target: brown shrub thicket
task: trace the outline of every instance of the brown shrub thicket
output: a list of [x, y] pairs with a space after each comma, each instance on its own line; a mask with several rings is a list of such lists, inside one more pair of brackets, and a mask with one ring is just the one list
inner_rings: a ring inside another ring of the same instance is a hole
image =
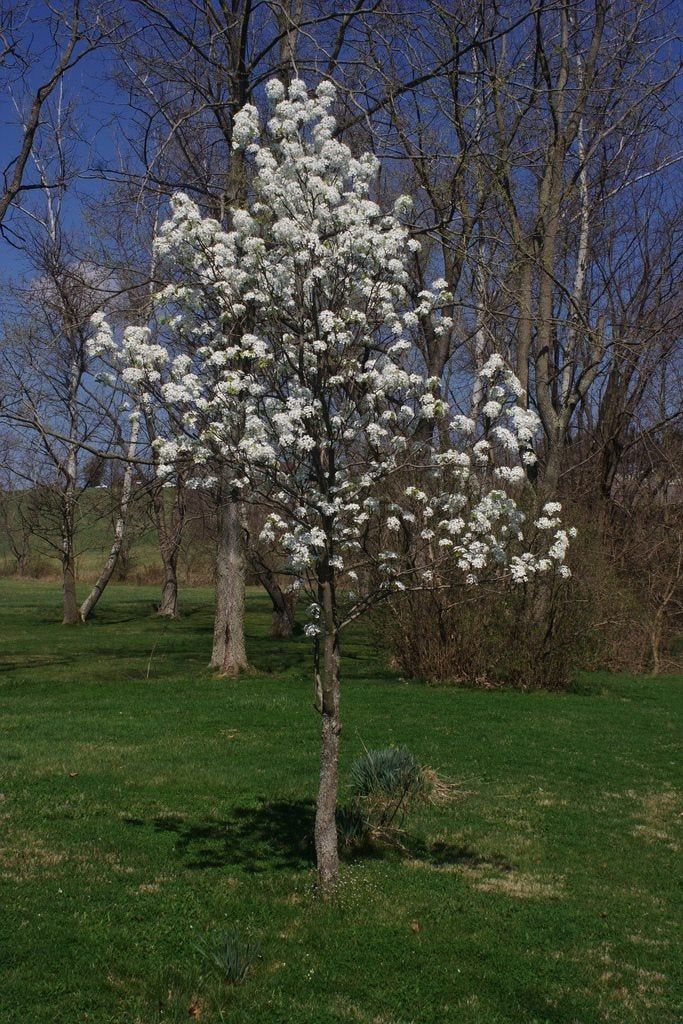
[[565, 519], [578, 527], [578, 537], [572, 542], [569, 560], [573, 577], [568, 581], [539, 579], [525, 586], [507, 585], [469, 590], [454, 579], [452, 588], [434, 593], [426, 591], [402, 594], [376, 615], [378, 630], [386, 638], [392, 663], [406, 675], [440, 683], [558, 689], [570, 685], [579, 670], [603, 669], [659, 673], [676, 667], [675, 641], [683, 628], [683, 505], [674, 488], [665, 493], [641, 492], [627, 506], [623, 503], [589, 509], [565, 501]]

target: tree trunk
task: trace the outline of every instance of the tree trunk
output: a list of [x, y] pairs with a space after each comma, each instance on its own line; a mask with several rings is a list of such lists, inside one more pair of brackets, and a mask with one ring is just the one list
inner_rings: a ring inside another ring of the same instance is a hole
[[115, 569], [123, 542], [125, 526], [125, 521], [119, 518], [116, 524], [114, 541], [108, 558], [96, 582], [85, 600], [81, 605], [79, 611], [80, 622], [85, 622], [91, 614], [110, 580]]
[[72, 545], [68, 550], [64, 550], [62, 561], [63, 565], [63, 624], [72, 625], [79, 624], [79, 611], [76, 592], [75, 558]]
[[277, 605], [274, 601], [270, 634], [274, 638], [287, 638], [292, 635], [295, 623], [295, 615], [296, 597], [294, 593], [290, 592], [285, 592], [280, 589], [280, 595]]
[[553, 500], [556, 496], [558, 491], [564, 451], [564, 446], [558, 438], [550, 437], [548, 441], [541, 485], [542, 496], [545, 501]]
[[338, 789], [339, 738], [341, 727], [339, 708], [340, 700], [340, 653], [333, 582], [327, 580], [319, 587], [323, 630], [322, 647], [322, 663], [316, 677], [316, 702], [322, 718], [320, 779], [316, 805], [315, 826], [315, 844], [319, 891], [324, 898], [333, 892], [338, 879], [339, 861], [336, 816]]
[[295, 616], [296, 596], [294, 592], [284, 590], [278, 581], [276, 574], [266, 565], [262, 562], [258, 555], [252, 555], [252, 567], [256, 572], [260, 581], [270, 598], [273, 607], [270, 635], [275, 638], [286, 638], [292, 635], [295, 622]]
[[76, 484], [77, 476], [76, 451], [72, 445], [66, 460], [65, 468], [66, 486], [63, 494], [61, 511], [62, 519], [63, 610], [63, 624], [74, 625], [79, 622], [79, 612], [76, 591], [75, 546], [74, 538], [75, 525]]
[[218, 524], [216, 554], [216, 604], [212, 654], [209, 667], [218, 670], [219, 674], [227, 676], [237, 676], [249, 668], [246, 653], [244, 630], [245, 578], [246, 568], [239, 503], [228, 495], [221, 497], [218, 508]]
[[161, 551], [164, 573], [161, 600], [157, 610], [157, 616], [174, 619], [179, 617], [178, 604], [177, 559], [177, 551], [169, 555], [162, 544]]
[[114, 538], [108, 559], [90, 593], [80, 607], [79, 616], [81, 621], [85, 622], [96, 605], [114, 573], [122, 548], [128, 519], [128, 515], [133, 482], [133, 460], [139, 432], [139, 412], [137, 408], [131, 419], [131, 430], [127, 453], [127, 463], [124, 475], [117, 519], [115, 525]]
[[185, 477], [179, 470], [176, 475], [176, 485], [173, 493], [171, 510], [169, 515], [165, 498], [166, 488], [156, 485], [152, 488], [152, 504], [154, 520], [158, 537], [160, 555], [163, 567], [163, 579], [161, 599], [156, 611], [160, 617], [171, 618], [179, 618], [178, 596], [177, 565], [185, 521]]

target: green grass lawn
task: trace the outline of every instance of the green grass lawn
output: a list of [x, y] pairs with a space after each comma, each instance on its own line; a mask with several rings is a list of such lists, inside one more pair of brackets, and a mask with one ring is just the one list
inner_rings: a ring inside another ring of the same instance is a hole
[[[91, 625], [70, 629], [59, 626], [58, 588], [4, 581], [0, 586], [0, 793], [0, 1023], [5, 1024], [131, 1024], [198, 1019], [206, 1024], [541, 1024], [672, 1024], [683, 1019], [680, 967], [680, 808], [676, 796], [683, 680], [589, 676], [570, 694], [488, 692], [406, 683], [384, 667], [374, 638], [359, 632], [347, 642], [343, 688], [343, 781], [361, 748], [406, 743], [419, 759], [461, 785], [467, 796], [446, 806], [421, 808], [407, 821], [404, 850], [346, 859], [337, 901], [327, 906], [314, 899], [311, 835], [319, 751], [306, 640], [268, 640], [268, 606], [256, 593], [249, 598], [248, 641], [255, 674], [239, 681], [216, 680], [206, 671], [211, 637], [211, 594], [200, 590], [183, 593], [183, 620], [166, 625], [150, 616], [157, 589], [111, 587]], [[233, 926], [261, 945], [261, 957], [242, 985], [227, 987], [214, 978], [197, 948], [202, 935]]]

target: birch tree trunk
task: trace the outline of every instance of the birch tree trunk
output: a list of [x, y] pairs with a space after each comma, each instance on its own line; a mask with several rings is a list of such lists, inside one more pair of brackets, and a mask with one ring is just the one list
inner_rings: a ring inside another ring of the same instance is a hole
[[126, 456], [127, 462], [123, 480], [119, 509], [114, 531], [114, 538], [108, 558], [97, 580], [86, 599], [80, 606], [79, 615], [82, 622], [86, 621], [96, 605], [114, 573], [123, 544], [128, 518], [133, 479], [134, 466], [133, 461], [139, 433], [139, 411], [137, 409], [131, 418], [131, 431]]
[[333, 580], [322, 581], [319, 587], [323, 629], [321, 661], [316, 678], [316, 703], [322, 719], [320, 777], [316, 806], [314, 835], [319, 889], [322, 896], [327, 897], [332, 893], [338, 879], [339, 867], [338, 841], [336, 819], [338, 787], [339, 736], [341, 731], [340, 710], [340, 649]]

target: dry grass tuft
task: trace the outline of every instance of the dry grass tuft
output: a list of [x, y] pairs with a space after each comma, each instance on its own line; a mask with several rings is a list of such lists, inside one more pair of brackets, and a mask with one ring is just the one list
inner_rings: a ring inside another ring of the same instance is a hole
[[473, 791], [464, 790], [459, 784], [444, 778], [433, 768], [426, 766], [421, 768], [421, 779], [424, 786], [425, 798], [428, 802], [437, 806], [447, 804], [464, 799], [473, 795]]
[[629, 789], [627, 796], [638, 803], [639, 807], [636, 817], [639, 819], [633, 828], [632, 834], [650, 844], [665, 843], [670, 850], [676, 852], [681, 848], [675, 834], [681, 817], [680, 798], [674, 789], [669, 788], [661, 791], [642, 794]]
[[474, 883], [474, 889], [483, 892], [496, 892], [517, 899], [555, 899], [564, 897], [564, 879], [545, 880], [530, 874], [513, 872], [507, 875], [481, 878]]

